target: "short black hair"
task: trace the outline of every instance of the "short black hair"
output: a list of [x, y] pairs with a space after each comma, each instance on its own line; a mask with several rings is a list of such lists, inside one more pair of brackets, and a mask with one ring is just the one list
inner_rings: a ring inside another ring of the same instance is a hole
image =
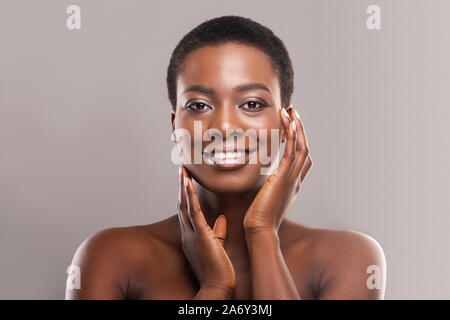
[[293, 91], [293, 78], [294, 74], [291, 60], [283, 42], [268, 28], [248, 18], [234, 15], [228, 15], [207, 20], [193, 29], [182, 38], [173, 51], [167, 71], [167, 79], [168, 97], [174, 111], [176, 108], [176, 84], [181, 65], [188, 54], [196, 49], [209, 45], [217, 45], [232, 42], [254, 46], [264, 52], [270, 57], [273, 69], [278, 73], [282, 106], [286, 108], [290, 105]]

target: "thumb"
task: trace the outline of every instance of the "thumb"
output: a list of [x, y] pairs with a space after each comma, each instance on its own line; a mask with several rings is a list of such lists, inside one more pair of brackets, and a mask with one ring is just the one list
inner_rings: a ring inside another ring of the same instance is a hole
[[227, 221], [225, 215], [221, 214], [216, 220], [214, 225], [213, 230], [216, 236], [220, 241], [222, 244], [223, 246], [224, 244], [226, 239], [227, 229]]

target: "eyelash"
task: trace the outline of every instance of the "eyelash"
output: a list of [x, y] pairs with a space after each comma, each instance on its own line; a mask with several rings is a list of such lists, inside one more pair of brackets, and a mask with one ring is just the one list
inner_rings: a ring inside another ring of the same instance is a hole
[[[262, 109], [268, 106], [267, 104], [262, 102], [251, 100], [246, 102], [242, 105], [247, 105], [247, 104], [252, 102], [260, 105], [260, 107], [256, 108], [245, 108], [243, 109], [252, 112], [257, 112]], [[194, 111], [195, 112], [200, 112], [204, 110], [205, 109], [196, 110], [198, 109], [193, 109], [192, 106], [200, 104], [207, 106], [205, 103], [199, 102], [195, 102], [191, 104], [190, 104], [185, 107], [185, 109], [189, 109]], [[250, 111], [251, 110], [253, 111]]]

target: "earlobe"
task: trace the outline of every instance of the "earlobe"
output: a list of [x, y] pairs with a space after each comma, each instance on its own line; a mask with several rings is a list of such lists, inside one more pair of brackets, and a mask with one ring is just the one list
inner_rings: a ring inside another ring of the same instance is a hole
[[174, 122], [175, 118], [175, 112], [173, 109], [171, 112], [171, 124], [172, 128], [171, 137], [172, 143], [173, 141], [176, 145], [177, 141], [178, 143], [177, 138], [175, 134], [175, 126]]
[[176, 145], [177, 145], [178, 141], [176, 136], [174, 132], [172, 130], [171, 137], [171, 141]]

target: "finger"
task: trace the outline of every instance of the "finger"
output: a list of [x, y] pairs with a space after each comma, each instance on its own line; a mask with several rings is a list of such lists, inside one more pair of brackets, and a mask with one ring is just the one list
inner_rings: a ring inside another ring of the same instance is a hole
[[184, 233], [186, 229], [185, 223], [183, 217], [182, 210], [183, 202], [182, 191], [181, 176], [182, 170], [181, 172], [181, 167], [178, 167], [179, 179], [180, 184], [179, 185], [179, 190], [177, 202], [177, 206], [178, 216], [180, 227], [181, 228]]
[[307, 144], [306, 137], [303, 124], [300, 119], [298, 111], [293, 108], [290, 111], [290, 115], [296, 123], [297, 127], [297, 133], [296, 156], [296, 161], [292, 169], [292, 175], [299, 176], [303, 169], [306, 163], [306, 160], [309, 154], [309, 148]]
[[308, 157], [306, 161], [306, 163], [301, 173], [300, 182], [303, 182], [306, 176], [313, 164], [310, 155], [308, 155]]
[[284, 128], [287, 129], [289, 125], [290, 121], [290, 117], [288, 113], [285, 108], [282, 107], [280, 110], [280, 114], [282, 123]]
[[286, 138], [287, 132], [286, 130], [288, 129], [290, 121], [290, 119], [289, 115], [284, 107], [281, 107], [280, 112], [280, 116], [283, 127], [282, 138], [282, 142], [285, 142]]
[[185, 176], [185, 188], [187, 204], [188, 210], [187, 210], [189, 218], [195, 231], [199, 231], [208, 225], [201, 209], [195, 189], [191, 179]]
[[288, 127], [287, 132], [287, 139], [283, 156], [275, 173], [278, 176], [282, 176], [287, 175], [290, 171], [293, 164], [295, 160], [296, 138], [296, 125], [295, 121], [291, 121]]
[[185, 189], [184, 182], [183, 169], [181, 165], [179, 168], [179, 177], [180, 183], [178, 204], [179, 208], [178, 212], [179, 218], [180, 221], [184, 231], [189, 230], [193, 230], [191, 223], [187, 214], [187, 209], [186, 196], [184, 191]]
[[222, 244], [223, 246], [225, 243], [227, 232], [227, 221], [225, 216], [224, 215], [220, 215], [216, 220], [214, 225], [213, 230], [216, 236]]
[[183, 232], [184, 231], [191, 229], [192, 229], [192, 227], [187, 216], [186, 212], [187, 208], [185, 198], [184, 187], [184, 183], [182, 173], [182, 169], [180, 165], [179, 170], [179, 180], [180, 184], [178, 198], [177, 206], [178, 208], [178, 215]]
[[187, 177], [185, 168], [182, 168], [183, 174], [182, 178], [183, 182], [184, 198], [186, 205], [186, 214], [188, 218], [189, 222], [195, 232], [195, 225], [191, 216], [191, 206], [189, 200], [188, 182], [188, 177]]
[[186, 230], [185, 221], [184, 223], [181, 209], [181, 200], [180, 202], [181, 196], [181, 188], [180, 186], [179, 197], [178, 195], [177, 206], [177, 214], [179, 222], [180, 228], [182, 230], [183, 234]]

